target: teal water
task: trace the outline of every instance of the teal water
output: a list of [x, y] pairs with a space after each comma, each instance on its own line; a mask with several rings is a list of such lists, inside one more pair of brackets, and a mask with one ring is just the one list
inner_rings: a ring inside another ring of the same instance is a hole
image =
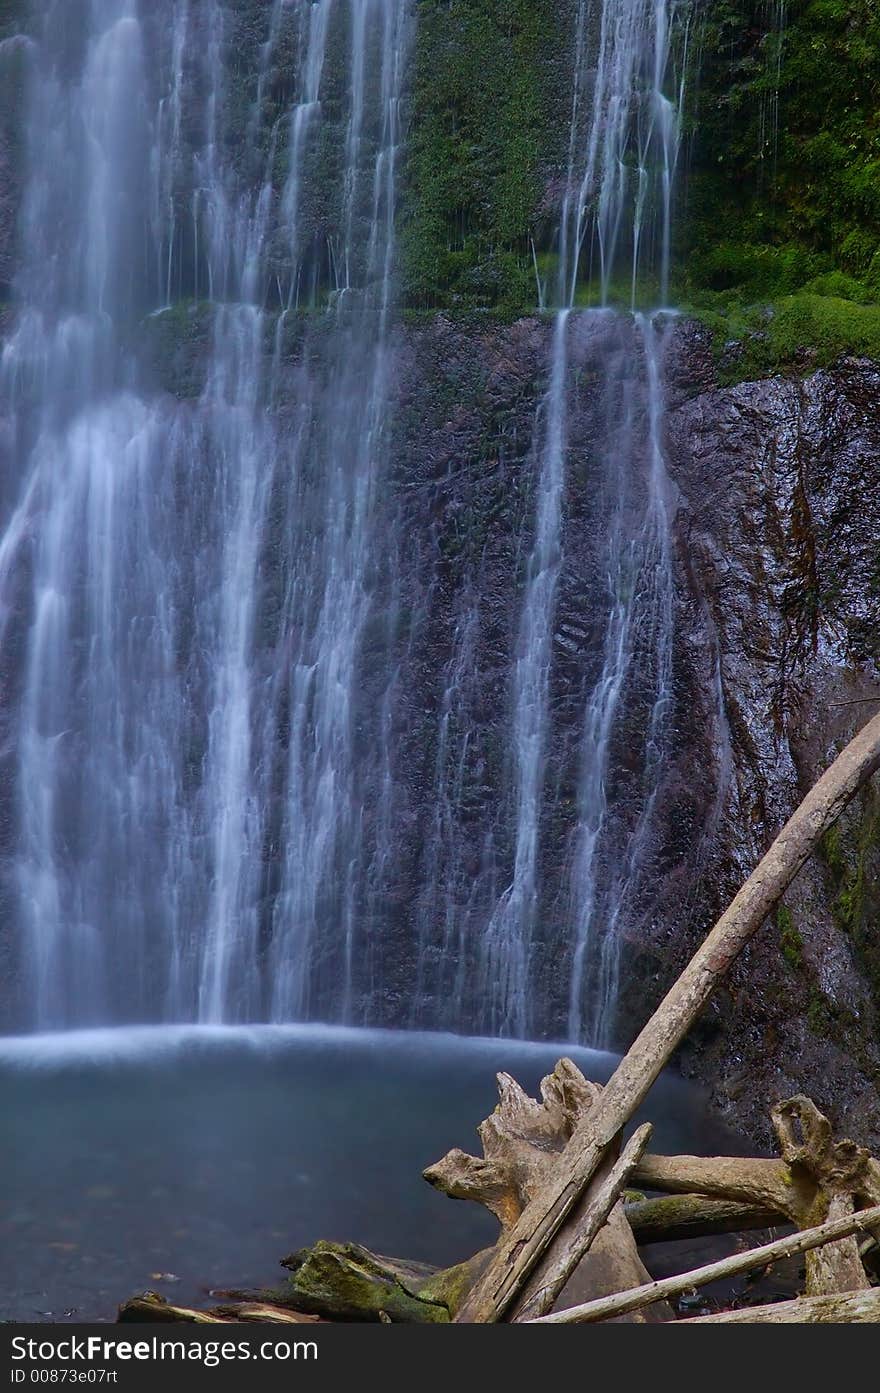
[[[377, 1251], [442, 1264], [455, 1262], [495, 1240], [496, 1224], [482, 1209], [438, 1195], [421, 1178], [421, 1170], [454, 1146], [478, 1150], [476, 1126], [495, 1106], [494, 1072], [505, 1068], [531, 1090], [564, 1052], [594, 1079], [608, 1078], [614, 1056], [562, 1046], [315, 1027], [263, 1028], [153, 1028], [84, 1032], [0, 1040], [0, 1318], [7, 1320], [113, 1320], [120, 1300], [150, 1287], [177, 1301], [210, 1304], [210, 1288], [272, 1284], [284, 1276], [279, 1258], [322, 1237], [359, 1242]], [[733, 1142], [709, 1120], [702, 1094], [674, 1078], [663, 1078], [650, 1097], [656, 1150], [729, 1150]]]

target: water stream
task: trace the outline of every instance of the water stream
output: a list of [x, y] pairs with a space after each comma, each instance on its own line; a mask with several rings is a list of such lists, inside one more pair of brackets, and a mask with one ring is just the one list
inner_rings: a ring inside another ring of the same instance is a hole
[[[448, 630], [424, 659], [433, 595], [414, 596], [412, 556], [434, 525], [420, 515], [415, 539], [403, 524], [406, 470], [392, 463], [396, 374], [400, 366], [397, 231], [413, 19], [407, 0], [276, 0], [257, 7], [214, 0], [53, 0], [37, 8], [27, 53], [26, 174], [14, 316], [0, 358], [0, 406], [13, 434], [0, 544], [0, 900], [13, 993], [0, 993], [4, 1028], [44, 1030], [130, 1022], [381, 1021], [529, 1037], [554, 1031], [605, 1044], [613, 1042], [621, 945], [651, 907], [645, 893], [654, 849], [653, 813], [672, 715], [672, 502], [664, 462], [666, 316], [618, 308], [667, 299], [686, 9], [670, 0], [584, 0], [576, 6], [568, 132], [556, 238], [540, 297], [553, 313], [530, 453], [515, 484], [528, 504], [516, 551], [502, 684], [503, 750], [486, 748], [482, 673], [492, 644], [477, 576], [465, 578]], [[416, 746], [430, 751], [422, 783], [407, 765]], [[562, 699], [577, 710], [573, 735], [558, 716]]]
[[[136, 1019], [293, 1019], [319, 1010], [350, 1013], [355, 914], [377, 852], [364, 842], [363, 805], [374, 771], [354, 750], [358, 654], [377, 571], [371, 528], [387, 438], [387, 327], [391, 307], [400, 102], [407, 45], [407, 7], [402, 0], [274, 0], [254, 35], [247, 9], [212, 0], [60, 0], [46, 6], [29, 82], [28, 161], [16, 330], [3, 348], [0, 388], [16, 419], [20, 487], [2, 541], [8, 651], [19, 656], [3, 711], [9, 780], [3, 899], [17, 930], [25, 1023], [39, 1028]], [[203, 340], [204, 383], [183, 402], [156, 393], [139, 342], [151, 322], [162, 352], [179, 335]]]
[[[633, 309], [647, 283], [664, 305], [668, 293], [674, 172], [677, 165], [682, 92], [673, 75], [673, 55], [683, 36], [673, 25], [676, 4], [635, 0], [581, 0], [577, 12], [566, 182], [560, 210], [555, 284], [542, 287], [541, 303], [556, 305], [547, 392], [539, 407], [535, 445], [538, 464], [534, 541], [528, 561], [512, 690], [517, 835], [513, 877], [491, 918], [485, 945], [487, 1026], [521, 1036], [534, 1029], [532, 943], [540, 899], [539, 858], [546, 758], [553, 735], [550, 695], [557, 580], [565, 561], [565, 500], [571, 456], [569, 417], [577, 391], [571, 345], [572, 319], [586, 319], [594, 353], [599, 342], [604, 401], [594, 420], [592, 486], [603, 497], [597, 564], [600, 582], [589, 598], [605, 615], [601, 670], [586, 700], [582, 727], [576, 827], [572, 836], [567, 918], [573, 929], [569, 977], [568, 1032], [604, 1045], [614, 1040], [621, 933], [649, 844], [654, 799], [671, 709], [673, 592], [670, 546], [670, 487], [664, 463], [663, 316], [638, 312], [630, 326], [605, 308], [618, 297], [620, 276]], [[627, 737], [641, 747], [637, 822], [622, 835], [609, 835], [608, 785], [615, 737], [634, 685], [647, 686], [646, 711]], [[578, 309], [584, 298], [600, 309]]]

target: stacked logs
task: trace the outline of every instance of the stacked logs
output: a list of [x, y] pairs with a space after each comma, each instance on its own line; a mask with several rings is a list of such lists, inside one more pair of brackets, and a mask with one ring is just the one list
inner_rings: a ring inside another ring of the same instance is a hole
[[[671, 1319], [667, 1300], [713, 1282], [760, 1270], [775, 1260], [804, 1253], [806, 1266], [805, 1299], [696, 1319], [766, 1321], [880, 1321], [880, 1288], [872, 1286], [871, 1271], [880, 1271], [880, 1161], [848, 1139], [834, 1140], [830, 1123], [807, 1097], [799, 1096], [777, 1104], [771, 1115], [782, 1159], [666, 1157], [644, 1154], [650, 1126], [639, 1128], [614, 1162], [607, 1159], [594, 1184], [592, 1212], [607, 1214], [549, 1315], [534, 1316], [547, 1297], [536, 1282], [527, 1283], [513, 1308], [512, 1320], [540, 1323], [584, 1323], [624, 1317]], [[555, 1160], [579, 1127], [584, 1126], [602, 1090], [586, 1081], [571, 1060], [563, 1059], [541, 1085], [542, 1103], [529, 1099], [509, 1076], [499, 1075], [500, 1104], [479, 1130], [485, 1154], [480, 1159], [455, 1150], [424, 1173], [427, 1180], [452, 1197], [474, 1199], [495, 1213], [502, 1224], [502, 1243], [554, 1168]], [[796, 1233], [663, 1281], [652, 1281], [642, 1263], [637, 1244], [776, 1226], [794, 1225]], [[628, 1182], [675, 1197], [625, 1202]]]

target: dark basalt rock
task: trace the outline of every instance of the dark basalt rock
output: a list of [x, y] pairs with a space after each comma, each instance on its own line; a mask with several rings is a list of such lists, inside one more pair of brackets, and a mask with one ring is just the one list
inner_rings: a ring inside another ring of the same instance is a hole
[[[877, 409], [880, 368], [871, 362], [847, 360], [803, 380], [778, 378], [722, 390], [705, 389], [700, 357], [693, 358], [702, 391], [687, 397], [693, 335], [681, 339], [680, 396], [669, 416], [669, 465], [683, 497], [676, 530], [695, 604], [691, 646], [719, 697], [717, 722], [726, 770], [719, 823], [712, 847], [713, 868], [703, 880], [706, 924], [743, 879], [811, 783], [876, 707], [880, 694], [880, 588], [878, 582], [880, 519], [880, 414]], [[725, 1030], [691, 1045], [687, 1067], [715, 1082], [717, 1101], [731, 1116], [758, 1132], [761, 1102], [807, 1086], [840, 1123], [865, 1141], [875, 1142], [880, 1128], [878, 1014], [880, 987], [868, 929], [877, 883], [876, 791], [869, 790], [843, 817], [839, 830], [793, 885], [777, 923], [768, 926], [735, 971], [718, 1009]]]
[[[632, 1036], [813, 781], [875, 708], [868, 699], [880, 695], [880, 493], [880, 369], [870, 362], [846, 360], [803, 380], [780, 378], [720, 389], [708, 336], [697, 324], [681, 320], [668, 355], [667, 463], [678, 494], [675, 521], [675, 734], [662, 788], [649, 897], [640, 920], [626, 927], [618, 1044]], [[437, 722], [436, 654], [447, 654], [468, 613], [480, 613], [461, 720], [470, 726], [457, 876], [472, 881], [480, 875], [479, 848], [489, 835], [504, 837], [497, 809], [521, 571], [532, 525], [534, 412], [546, 383], [549, 325], [535, 318], [512, 324], [439, 319], [405, 331], [399, 346], [396, 477], [408, 550], [407, 604], [425, 619], [404, 658], [400, 684], [412, 693], [399, 764], [413, 832], [407, 884], [425, 884], [418, 857], [431, 801]], [[880, 807], [870, 792], [845, 817], [834, 845], [807, 867], [682, 1052], [682, 1067], [713, 1085], [716, 1105], [736, 1124], [763, 1138], [768, 1101], [806, 1087], [859, 1140], [875, 1142], [880, 1126], [878, 1030], [880, 966], [869, 928], [880, 861]], [[553, 738], [548, 782], [557, 797], [544, 829], [541, 872], [546, 885], [564, 883], [572, 814], [571, 768], [585, 686], [594, 665], [601, 618], [591, 597], [590, 375], [578, 379], [565, 507], [565, 561], [554, 631]], [[542, 907], [534, 994], [541, 1003], [539, 1030], [551, 1037], [563, 1030], [570, 924], [550, 897]], [[400, 987], [373, 1004], [382, 1013], [405, 1007], [418, 907], [401, 892]], [[452, 972], [437, 941], [433, 985], [439, 1002], [451, 988]]]

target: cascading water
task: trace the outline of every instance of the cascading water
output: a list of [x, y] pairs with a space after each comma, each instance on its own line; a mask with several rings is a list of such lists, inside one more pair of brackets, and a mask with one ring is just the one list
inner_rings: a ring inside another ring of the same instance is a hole
[[[567, 917], [573, 927], [567, 1028], [570, 1036], [608, 1044], [613, 1027], [620, 944], [619, 931], [647, 841], [671, 698], [672, 602], [668, 485], [663, 459], [662, 331], [652, 317], [639, 314], [627, 327], [605, 308], [575, 312], [582, 288], [604, 308], [613, 296], [613, 279], [628, 264], [627, 291], [634, 306], [642, 278], [655, 277], [662, 304], [668, 290], [673, 176], [678, 154], [680, 92], [669, 98], [674, 6], [662, 0], [581, 0], [577, 12], [567, 175], [559, 219], [555, 319], [547, 394], [540, 408], [536, 436], [539, 467], [534, 542], [527, 569], [512, 694], [516, 836], [512, 879], [490, 919], [482, 955], [488, 1026], [522, 1036], [536, 1025], [530, 1008], [534, 930], [541, 897], [539, 853], [551, 719], [549, 707], [556, 589], [564, 559], [572, 316], [584, 320], [591, 339], [600, 341], [601, 370], [606, 384], [596, 444], [596, 483], [604, 499], [598, 602], [607, 615], [600, 673], [585, 705]], [[639, 816], [623, 837], [609, 836], [607, 787], [615, 735], [637, 672], [652, 692], [634, 740], [641, 746]], [[642, 360], [641, 382], [632, 382], [632, 365]], [[554, 297], [544, 286], [540, 301], [551, 305]]]
[[607, 307], [666, 299], [679, 101], [672, 68], [680, 10], [660, 0], [581, 0], [571, 36], [574, 77], [554, 254], [540, 296], [555, 312], [530, 457], [516, 468], [505, 607], [491, 608], [492, 566], [484, 559], [446, 584], [436, 571], [437, 516], [410, 491], [410, 467], [393, 445], [395, 235], [410, 7], [405, 0], [58, 0], [34, 12], [28, 62], [27, 177], [14, 317], [1, 354], [0, 405], [13, 426], [0, 562], [4, 803], [0, 809], [1, 907], [22, 988], [8, 1023], [39, 1028], [134, 1020], [387, 1020], [522, 1036], [556, 1031], [606, 1041], [612, 1028], [621, 939], [649, 909], [654, 810], [672, 708], [671, 500], [663, 461], [664, 321]]
[[[206, 0], [56, 0], [43, 8], [30, 60], [27, 170], [16, 328], [3, 349], [1, 392], [13, 417], [20, 486], [0, 544], [5, 660], [4, 916], [16, 927], [27, 1026], [55, 1027], [118, 1019], [238, 1019], [352, 1013], [353, 910], [374, 859], [361, 810], [373, 769], [354, 752], [356, 663], [377, 568], [369, 541], [386, 437], [386, 332], [391, 309], [396, 171], [408, 7], [403, 0], [281, 0], [256, 7]], [[181, 334], [203, 343], [203, 382], [175, 398], [157, 391], [140, 342], [152, 334], [160, 349]]]

